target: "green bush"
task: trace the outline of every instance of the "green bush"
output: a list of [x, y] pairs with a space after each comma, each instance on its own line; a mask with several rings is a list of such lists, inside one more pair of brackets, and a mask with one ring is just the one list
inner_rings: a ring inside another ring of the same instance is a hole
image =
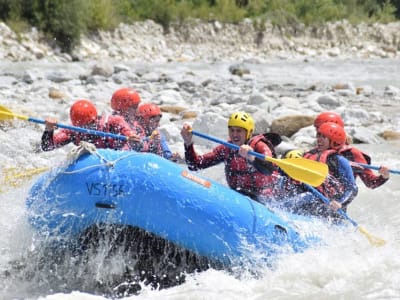
[[86, 0], [81, 2], [87, 7], [82, 8], [85, 11], [84, 22], [86, 25], [87, 30], [91, 31], [102, 30], [109, 30], [115, 28], [118, 24], [120, 20], [118, 12], [115, 8], [114, 0]]
[[71, 52], [75, 46], [79, 43], [81, 33], [85, 32], [85, 24], [83, 18], [82, 2], [79, 0], [50, 0], [46, 1], [41, 1], [43, 5], [43, 21], [42, 25], [45, 32], [49, 33], [53, 36], [56, 43], [60, 47], [62, 51]]

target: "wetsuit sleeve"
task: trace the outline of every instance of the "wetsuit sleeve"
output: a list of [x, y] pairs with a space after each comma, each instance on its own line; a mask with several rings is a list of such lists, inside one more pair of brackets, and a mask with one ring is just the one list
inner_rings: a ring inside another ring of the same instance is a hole
[[195, 171], [200, 169], [204, 169], [218, 164], [224, 161], [224, 153], [227, 148], [222, 145], [218, 146], [208, 153], [199, 156], [195, 151], [194, 147], [192, 142], [192, 144], [188, 146], [185, 145], [185, 160], [187, 164], [189, 169]]
[[368, 164], [370, 163], [370, 158], [368, 162], [362, 152], [357, 149], [353, 149], [353, 151], [347, 153], [346, 152], [344, 156], [350, 160], [356, 162], [352, 166], [355, 177], [359, 176], [365, 185], [365, 186], [369, 188], [374, 189], [382, 185], [389, 180], [384, 178], [380, 175], [376, 175], [371, 169], [364, 168], [361, 166], [357, 165], [357, 163]]
[[45, 130], [42, 135], [41, 140], [41, 147], [43, 151], [50, 151], [56, 148], [55, 147], [53, 140], [54, 131], [52, 129], [51, 131]]
[[[110, 116], [108, 119], [108, 125], [110, 133], [123, 135], [128, 137], [134, 134], [138, 134], [138, 130], [134, 126], [130, 126], [122, 117], [118, 116]], [[119, 141], [116, 143], [120, 143], [119, 148], [126, 149], [127, 146], [131, 151], [132, 150], [139, 152], [148, 152], [149, 148], [149, 142], [143, 139], [142, 141], [137, 143], [126, 141]]]
[[161, 142], [157, 142], [153, 139], [149, 137], [146, 137], [142, 138], [142, 141], [143, 147], [140, 152], [148, 152], [160, 155], [164, 158], [169, 159], [172, 157], [172, 153], [170, 150], [165, 137], [161, 134], [160, 141]]
[[116, 134], [120, 134], [125, 136], [129, 136], [133, 134], [134, 132], [131, 128], [129, 124], [120, 116], [112, 115], [113, 116], [108, 116], [107, 121], [107, 123], [103, 125], [104, 129], [105, 130], [111, 133]]
[[74, 138], [73, 133], [69, 130], [62, 129], [56, 133], [53, 132], [55, 131], [49, 131], [45, 130], [43, 133], [41, 140], [41, 147], [43, 151], [50, 151], [63, 146], [71, 142], [73, 142]]
[[169, 147], [165, 137], [164, 135], [161, 135], [161, 142], [162, 156], [167, 159], [171, 159], [172, 155], [172, 153]]
[[342, 205], [346, 206], [354, 199], [358, 192], [358, 188], [355, 181], [352, 168], [351, 168], [350, 164], [346, 158], [340, 155], [337, 156], [337, 157], [339, 177], [339, 181], [340, 181], [344, 188], [344, 191], [342, 195], [337, 201], [341, 203]]
[[372, 170], [365, 168], [363, 168], [361, 173], [359, 175], [365, 186], [369, 188], [374, 189], [382, 185], [387, 182], [389, 178], [385, 178], [381, 175], [377, 176]]

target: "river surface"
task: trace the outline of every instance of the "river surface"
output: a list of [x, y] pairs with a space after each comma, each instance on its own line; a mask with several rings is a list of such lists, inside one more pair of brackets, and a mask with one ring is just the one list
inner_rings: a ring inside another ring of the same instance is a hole
[[[274, 59], [270, 61], [247, 60], [242, 63], [245, 65], [251, 65], [251, 72], [260, 80], [276, 84], [294, 84], [337, 83], [352, 82], [355, 86], [368, 85], [380, 90], [389, 85], [400, 87], [400, 79], [397, 75], [400, 71], [400, 65], [398, 59], [330, 59], [324, 60], [318, 59], [298, 60], [290, 61]], [[141, 64], [137, 63], [121, 62], [122, 65], [134, 66], [137, 70], [149, 66], [154, 70], [160, 69], [169, 74], [174, 74], [178, 77], [182, 77], [186, 76], [185, 71], [204, 75], [204, 78], [209, 78], [212, 74], [224, 77], [229, 75], [228, 66], [236, 63], [227, 61], [213, 62], [212, 63], [192, 62], [177, 63], [173, 62], [169, 63], [161, 63], [154, 65], [145, 63]], [[14, 63], [4, 62], [0, 62], [0, 73], [23, 73], [28, 70], [39, 70], [43, 72], [69, 72], [73, 78], [75, 74], [81, 74], [89, 66], [94, 64], [94, 62], [58, 63], [35, 61], [31, 62], [20, 62]]]
[[[357, 230], [351, 230], [345, 233], [334, 231], [325, 231], [327, 243], [324, 247], [309, 249], [300, 254], [291, 254], [280, 258], [273, 269], [266, 268], [256, 277], [249, 275], [236, 276], [225, 271], [211, 270], [186, 277], [186, 282], [178, 286], [159, 291], [144, 287], [139, 296], [129, 296], [124, 299], [388, 299], [400, 299], [400, 175], [392, 174], [388, 183], [374, 190], [367, 189], [359, 181], [360, 193], [347, 211], [350, 216], [371, 234], [385, 240], [386, 244], [380, 248], [371, 245], [364, 234]], [[25, 198], [35, 177], [16, 187], [1, 187], [0, 200], [0, 209], [2, 213], [0, 220], [0, 269], [2, 273], [0, 287], [0, 299], [66, 299], [70, 300], [95, 299], [106, 299], [105, 297], [79, 291], [79, 287], [73, 287], [67, 292], [60, 293], [51, 289], [51, 285], [32, 286], [29, 279], [38, 274], [27, 276], [16, 276], [8, 273], [11, 269], [15, 270], [24, 255], [36, 245], [30, 228], [25, 219]], [[331, 84], [351, 82], [356, 86], [368, 85], [381, 94], [386, 86], [392, 85], [400, 88], [400, 65], [398, 60], [376, 60], [372, 61], [350, 60], [310, 61], [306, 63], [302, 61], [294, 62], [276, 60], [252, 66], [253, 75], [272, 84], [294, 84], [311, 85], [316, 83]], [[52, 158], [31, 151], [31, 144], [22, 141], [20, 147], [11, 153], [9, 148], [15, 148], [16, 140], [23, 138], [26, 132], [24, 128], [12, 130], [15, 140], [11, 141], [9, 134], [0, 134], [2, 154], [21, 168], [26, 161], [31, 165], [40, 166], [45, 161], [55, 164], [64, 157], [63, 153], [56, 152]], [[197, 63], [154, 65], [153, 69], [160, 69], [178, 79], [187, 71], [191, 70], [208, 78], [212, 76], [228, 76], [226, 63], [205, 64]], [[372, 156], [374, 165], [384, 164], [393, 169], [400, 170], [400, 142], [387, 142], [383, 144], [359, 146]], [[0, 68], [4, 72], [23, 72], [27, 69], [52, 70], [79, 72], [85, 69], [86, 65], [39, 63], [28, 63], [10, 64], [2, 62]], [[223, 181], [223, 171], [217, 167], [216, 171], [207, 171], [209, 175]], [[0, 104], [9, 105], [11, 100], [0, 99]], [[30, 261], [25, 259], [24, 264], [38, 264], [35, 260]], [[41, 272], [31, 265], [28, 269], [32, 272]], [[70, 274], [71, 278], [80, 274]], [[41, 138], [38, 132], [35, 138]], [[43, 286], [47, 287], [46, 291], [42, 290]], [[395, 114], [400, 111], [391, 111]]]

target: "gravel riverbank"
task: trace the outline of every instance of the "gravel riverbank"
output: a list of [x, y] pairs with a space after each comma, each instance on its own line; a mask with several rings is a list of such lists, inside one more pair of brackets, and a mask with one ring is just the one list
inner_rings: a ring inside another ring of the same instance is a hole
[[33, 28], [30, 32], [17, 34], [4, 24], [0, 22], [0, 56], [1, 60], [17, 61], [38, 60], [63, 61], [101, 59], [126, 60], [139, 62], [192, 61], [241, 60], [249, 58], [256, 58], [261, 60], [274, 58], [289, 59], [319, 57], [327, 59], [338, 58], [396, 58], [400, 47], [400, 23], [380, 24], [365, 24], [353, 25], [346, 21], [325, 24], [318, 27], [307, 27], [298, 25], [285, 27], [273, 26], [270, 22], [256, 28], [250, 20], [245, 20], [238, 24], [223, 24], [216, 21], [207, 23], [195, 21], [188, 22], [170, 27], [169, 31], [165, 32], [161, 26], [152, 21], [138, 22], [131, 25], [120, 24], [115, 30], [82, 37], [80, 46], [76, 48], [72, 55], [62, 54], [56, 49], [51, 48], [51, 41], [46, 41], [42, 35]]

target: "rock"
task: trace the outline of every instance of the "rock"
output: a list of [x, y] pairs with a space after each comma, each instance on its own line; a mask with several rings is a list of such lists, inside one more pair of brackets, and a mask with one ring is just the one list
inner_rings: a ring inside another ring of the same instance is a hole
[[341, 105], [340, 101], [331, 95], [323, 95], [319, 97], [316, 100], [319, 105], [327, 110], [332, 110], [340, 106]]
[[105, 77], [111, 77], [114, 72], [114, 66], [110, 63], [106, 61], [101, 61], [94, 65], [92, 69], [91, 75], [97, 75]]
[[51, 81], [56, 83], [60, 83], [74, 79], [69, 75], [61, 72], [55, 71], [56, 72], [51, 72], [51, 73], [47, 75], [47, 79]]
[[230, 73], [234, 75], [243, 76], [245, 74], [250, 74], [250, 69], [243, 64], [234, 64], [236, 65], [231, 65], [229, 68]]
[[169, 89], [168, 90], [164, 90], [160, 92], [153, 97], [152, 102], [155, 102], [161, 105], [167, 105], [165, 106], [172, 105], [173, 105], [177, 103], [182, 103], [183, 101], [182, 96], [178, 91]]
[[277, 119], [273, 120], [271, 124], [271, 132], [277, 133], [284, 136], [290, 137], [297, 132], [302, 128], [312, 125], [314, 121], [314, 117], [310, 116], [300, 115], [290, 115], [292, 116], [287, 116]]
[[189, 119], [193, 119], [197, 118], [198, 113], [197, 112], [189, 111], [184, 111], [186, 112], [182, 112], [181, 115], [182, 119], [186, 120]]
[[160, 108], [162, 112], [165, 112], [175, 114], [179, 114], [184, 111], [188, 109], [183, 107], [177, 106], [161, 106]]
[[31, 84], [33, 83], [36, 78], [36, 75], [31, 72], [27, 71], [25, 71], [21, 79], [24, 83]]
[[353, 143], [357, 144], [358, 143], [376, 144], [384, 142], [382, 141], [384, 140], [372, 131], [364, 127], [356, 127], [358, 128], [353, 128], [347, 132], [352, 137]]
[[248, 100], [248, 104], [253, 105], [258, 105], [262, 104], [266, 102], [268, 102], [268, 100], [264, 95], [260, 94], [253, 94], [252, 96], [251, 94]]
[[130, 70], [128, 66], [121, 64], [116, 64], [114, 67], [114, 73], [127, 72]]
[[350, 108], [346, 109], [341, 113], [340, 113], [346, 125], [352, 125], [356, 126], [365, 125], [369, 125], [370, 115], [367, 110], [359, 108]]
[[381, 137], [385, 139], [386, 140], [400, 140], [400, 132], [394, 131], [384, 131], [381, 135]]
[[59, 90], [54, 88], [50, 88], [49, 93], [49, 97], [53, 99], [59, 99], [66, 98], [66, 94]]
[[400, 89], [396, 87], [392, 86], [388, 86], [386, 87], [385, 88], [384, 95], [393, 96], [395, 96], [400, 95]]

